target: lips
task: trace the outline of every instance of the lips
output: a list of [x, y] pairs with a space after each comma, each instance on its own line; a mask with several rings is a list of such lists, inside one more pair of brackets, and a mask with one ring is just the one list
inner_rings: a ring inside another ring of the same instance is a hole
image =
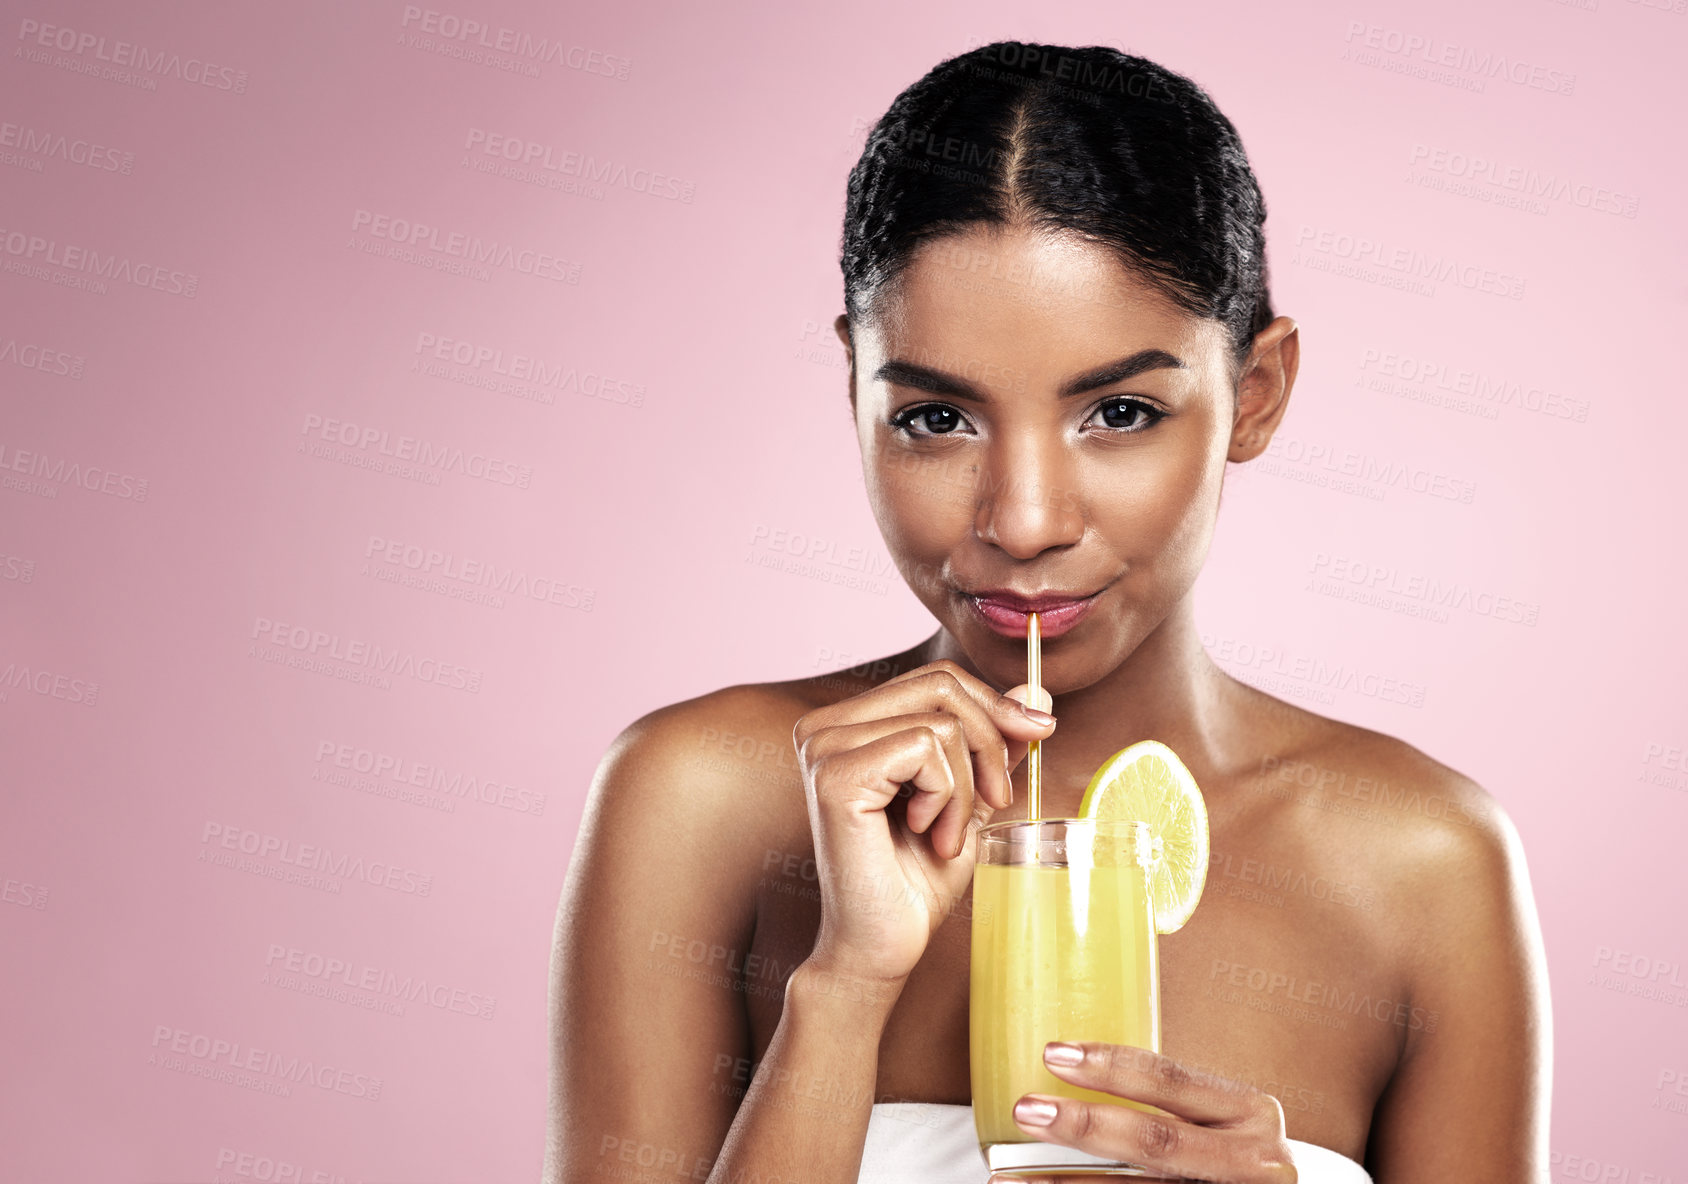
[[1030, 613], [1038, 613], [1041, 636], [1046, 639], [1058, 636], [1072, 628], [1088, 611], [1098, 594], [1047, 592], [1031, 596], [1005, 591], [989, 591], [964, 594], [989, 629], [1005, 637], [1024, 638], [1028, 634]]

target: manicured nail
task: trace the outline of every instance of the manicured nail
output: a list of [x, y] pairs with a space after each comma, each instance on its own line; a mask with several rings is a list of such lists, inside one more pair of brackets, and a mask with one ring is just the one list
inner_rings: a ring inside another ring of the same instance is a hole
[[1044, 1054], [1045, 1060], [1050, 1064], [1064, 1066], [1075, 1066], [1081, 1063], [1084, 1055], [1082, 1048], [1075, 1044], [1063, 1042], [1051, 1042], [1046, 1045]]
[[1043, 726], [1048, 726], [1055, 723], [1055, 716], [1033, 707], [1022, 705], [1023, 714], [1031, 721]]
[[1056, 1116], [1057, 1108], [1054, 1103], [1041, 1099], [1028, 1097], [1017, 1102], [1013, 1111], [1015, 1119], [1025, 1125], [1032, 1126], [1048, 1126]]

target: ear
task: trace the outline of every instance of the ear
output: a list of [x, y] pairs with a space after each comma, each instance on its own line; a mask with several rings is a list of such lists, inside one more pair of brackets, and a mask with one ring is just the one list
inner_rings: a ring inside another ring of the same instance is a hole
[[1227, 459], [1233, 462], [1249, 461], [1264, 452], [1284, 415], [1299, 365], [1299, 337], [1297, 324], [1291, 318], [1279, 316], [1255, 336], [1238, 377], [1235, 419]]
[[852, 411], [854, 413], [856, 401], [854, 353], [850, 325], [847, 315], [839, 314], [834, 323], [835, 332], [845, 347], [848, 364], [848, 377], [847, 381], [849, 398]]

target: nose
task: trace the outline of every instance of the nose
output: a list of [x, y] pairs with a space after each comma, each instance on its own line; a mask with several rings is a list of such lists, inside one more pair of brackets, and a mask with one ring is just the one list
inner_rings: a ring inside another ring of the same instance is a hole
[[1042, 441], [1029, 432], [998, 442], [981, 468], [975, 488], [977, 503], [974, 525], [975, 535], [1017, 559], [1030, 560], [1048, 549], [1074, 545], [1084, 536], [1085, 519], [1075, 471], [1066, 448], [1057, 440]]

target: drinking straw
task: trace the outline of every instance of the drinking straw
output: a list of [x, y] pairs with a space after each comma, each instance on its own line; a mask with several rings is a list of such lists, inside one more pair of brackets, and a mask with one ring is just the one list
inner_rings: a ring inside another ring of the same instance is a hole
[[[1028, 619], [1028, 682], [1030, 689], [1028, 701], [1034, 707], [1040, 706], [1041, 696], [1041, 639], [1038, 613], [1032, 612]], [[1028, 819], [1034, 821], [1041, 817], [1041, 761], [1040, 740], [1034, 739], [1029, 743], [1028, 758]]]

